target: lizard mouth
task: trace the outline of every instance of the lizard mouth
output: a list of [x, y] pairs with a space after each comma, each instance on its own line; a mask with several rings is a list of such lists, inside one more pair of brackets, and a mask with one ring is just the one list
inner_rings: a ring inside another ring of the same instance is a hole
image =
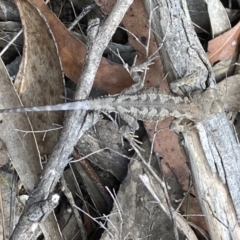
[[211, 111], [210, 109], [211, 114], [215, 114], [222, 111], [223, 109], [224, 104], [223, 103], [221, 100], [216, 100], [212, 102]]

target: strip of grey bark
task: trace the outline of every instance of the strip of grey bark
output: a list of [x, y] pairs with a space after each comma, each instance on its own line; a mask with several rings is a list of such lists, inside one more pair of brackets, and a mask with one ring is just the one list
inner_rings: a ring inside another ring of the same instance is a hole
[[[227, 184], [237, 215], [239, 222], [240, 220], [240, 157], [240, 148], [233, 130], [228, 119], [226, 118], [225, 113], [222, 112], [209, 121], [204, 121], [201, 123], [197, 124], [201, 141], [203, 139], [202, 136], [205, 132], [209, 138], [203, 140], [202, 142], [202, 146], [209, 164], [213, 173], [217, 170], [217, 172], [224, 184]], [[209, 143], [207, 145], [203, 144], [204, 143]]]
[[156, 41], [159, 46], [162, 46], [159, 51], [163, 61], [165, 72], [168, 73], [168, 79], [172, 84], [174, 80], [184, 78], [188, 78], [188, 82], [183, 86], [182, 91], [186, 92], [190, 92], [197, 89], [201, 90], [206, 88], [206, 86], [214, 86], [215, 81], [211, 66], [201, 45], [191, 25], [191, 22], [186, 3], [184, 0], [166, 0], [162, 1], [158, 0], [143, 0], [148, 16], [152, 15], [151, 27], [154, 31]]

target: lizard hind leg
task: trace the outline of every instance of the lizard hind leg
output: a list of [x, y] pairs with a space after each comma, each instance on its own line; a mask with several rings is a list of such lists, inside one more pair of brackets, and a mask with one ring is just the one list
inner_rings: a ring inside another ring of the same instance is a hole
[[127, 124], [128, 125], [124, 125], [120, 128], [120, 132], [123, 138], [124, 138], [129, 142], [133, 149], [136, 149], [144, 151], [144, 150], [138, 145], [143, 143], [138, 140], [135, 138], [139, 137], [134, 134], [135, 132], [139, 127], [137, 120], [127, 113], [123, 113], [119, 112], [119, 113], [121, 117]]
[[[125, 125], [120, 128], [120, 132], [123, 138], [124, 138], [128, 141], [132, 148], [132, 149], [129, 149], [129, 151], [133, 149], [135, 150], [137, 150], [135, 149], [143, 151], [145, 150], [138, 145], [142, 144], [143, 143], [135, 138], [139, 137], [133, 133], [135, 132], [131, 132], [131, 129], [129, 128], [130, 127]], [[122, 140], [122, 144], [123, 146], [123, 142]]]

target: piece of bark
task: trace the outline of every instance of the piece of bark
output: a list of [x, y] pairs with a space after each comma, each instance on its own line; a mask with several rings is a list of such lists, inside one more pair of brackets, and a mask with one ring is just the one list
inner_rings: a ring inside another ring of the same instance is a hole
[[[141, 239], [147, 236], [149, 240], [159, 239], [161, 238], [171, 240], [176, 239], [174, 235], [174, 228], [168, 203], [167, 204], [165, 193], [162, 187], [164, 184], [162, 180], [160, 184], [156, 179], [148, 170], [142, 159], [148, 159], [150, 153], [151, 145], [149, 142], [145, 141], [142, 146], [145, 150], [141, 159], [133, 157], [132, 161], [130, 163], [128, 174], [121, 186], [115, 201], [114, 207], [108, 221], [109, 221], [108, 228], [103, 235], [101, 239], [103, 240], [114, 239]], [[197, 239], [195, 233], [190, 228], [185, 220], [181, 216], [177, 214], [176, 219], [177, 227], [180, 232], [185, 233], [187, 238], [192, 240]], [[153, 156], [148, 167], [159, 174], [160, 174], [158, 168], [155, 168], [157, 159]], [[157, 197], [154, 197], [153, 194], [146, 190], [146, 182], [149, 181], [151, 186], [154, 190]], [[185, 239], [183, 235], [179, 233], [179, 239]]]
[[[80, 154], [84, 156], [88, 155], [87, 159], [91, 161], [95, 165], [101, 169], [110, 173], [114, 176], [120, 181], [123, 181], [127, 173], [128, 165], [129, 162], [126, 156], [130, 155], [129, 151], [125, 150], [122, 147], [121, 139], [121, 135], [116, 127], [115, 123], [105, 120], [101, 120], [94, 126], [95, 130], [91, 129], [87, 131], [79, 141], [75, 148], [77, 149]], [[111, 136], [111, 138], [108, 137]]]

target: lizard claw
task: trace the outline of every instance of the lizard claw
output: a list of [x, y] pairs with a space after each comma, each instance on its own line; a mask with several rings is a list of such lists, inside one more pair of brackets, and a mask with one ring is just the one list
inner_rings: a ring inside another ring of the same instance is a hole
[[132, 148], [129, 149], [129, 151], [134, 150], [132, 149], [137, 150], [135, 149], [143, 151], [145, 150], [138, 145], [143, 143], [135, 138], [139, 136], [137, 136], [132, 133], [124, 133], [123, 137], [128, 140], [128, 141]]
[[179, 118], [181, 119], [174, 119], [170, 125], [170, 130], [171, 130], [177, 133], [177, 134], [185, 132], [187, 130], [185, 129], [194, 130], [196, 129], [195, 126], [192, 121], [190, 121], [185, 119]]
[[143, 143], [135, 138], [137, 138], [139, 137], [132, 132], [122, 132], [122, 134], [123, 138], [124, 138], [128, 141], [132, 148], [128, 150], [130, 151], [134, 149], [135, 151], [135, 149], [143, 151], [145, 150], [138, 145], [140, 145]]

